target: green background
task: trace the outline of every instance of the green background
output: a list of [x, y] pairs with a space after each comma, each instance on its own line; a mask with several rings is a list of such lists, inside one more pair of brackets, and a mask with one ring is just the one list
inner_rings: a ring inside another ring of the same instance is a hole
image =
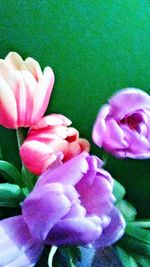
[[[150, 55], [150, 0], [144, 0], [44, 0], [0, 0], [0, 57], [4, 58], [9, 51], [18, 51], [24, 58], [31, 56], [38, 60], [42, 67], [49, 65], [53, 68], [56, 77], [56, 81], [48, 112], [53, 112], [62, 113], [68, 116], [72, 121], [74, 126], [79, 129], [82, 137], [85, 137], [91, 141], [91, 136], [92, 126], [96, 115], [101, 105], [106, 102], [113, 92], [121, 88], [129, 87], [138, 87], [148, 92], [150, 87], [150, 65], [149, 61]], [[140, 161], [132, 160], [122, 160], [116, 159], [110, 156], [107, 163], [106, 168], [112, 173], [113, 177], [121, 181], [127, 190], [127, 197], [137, 208], [140, 216], [150, 216], [150, 167], [149, 160]], [[5, 159], [11, 161], [18, 167], [20, 164], [17, 154], [18, 153], [14, 131], [1, 128], [0, 129], [0, 144]], [[100, 156], [103, 153], [92, 143], [92, 152]]]

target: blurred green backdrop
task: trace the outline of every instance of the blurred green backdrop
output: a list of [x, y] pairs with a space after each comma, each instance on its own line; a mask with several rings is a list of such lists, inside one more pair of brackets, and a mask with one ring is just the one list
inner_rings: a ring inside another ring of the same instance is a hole
[[[150, 5], [150, 0], [18, 0], [0, 0], [0, 57], [4, 58], [9, 51], [18, 51], [24, 58], [30, 56], [38, 60], [43, 67], [49, 65], [53, 68], [56, 77], [56, 81], [48, 112], [54, 112], [66, 114], [73, 121], [73, 125], [79, 129], [82, 137], [87, 137], [91, 142], [91, 133], [94, 120], [100, 106], [107, 101], [114, 91], [129, 86], [142, 88], [148, 92], [150, 85]], [[116, 159], [110, 156], [108, 161], [106, 167], [114, 177], [123, 183], [127, 190], [127, 197], [137, 208], [140, 216], [150, 216], [150, 161], [122, 160]], [[20, 163], [16, 153], [18, 153], [14, 131], [1, 128], [0, 129], [0, 144], [5, 159], [12, 162], [18, 167]], [[100, 156], [103, 153], [92, 143], [92, 152]]]

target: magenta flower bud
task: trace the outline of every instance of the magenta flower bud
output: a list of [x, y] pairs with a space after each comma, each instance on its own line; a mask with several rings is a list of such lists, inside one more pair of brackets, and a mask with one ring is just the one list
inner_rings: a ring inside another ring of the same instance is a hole
[[20, 155], [23, 162], [28, 169], [33, 173], [39, 175], [45, 171], [61, 154], [62, 161], [64, 162], [75, 156], [83, 151], [89, 151], [90, 147], [89, 142], [85, 139], [79, 138], [79, 133], [74, 127], [69, 127], [71, 123], [69, 119], [64, 116], [60, 114], [52, 114], [42, 118], [37, 124], [30, 128], [27, 137], [24, 142], [20, 149]]
[[20, 55], [14, 52], [10, 52], [4, 60], [0, 59], [0, 108], [1, 112], [0, 119], [0, 125], [1, 125], [7, 128], [12, 128], [16, 129], [20, 127], [29, 127], [38, 122], [44, 114], [48, 105], [54, 82], [54, 75], [52, 70], [50, 67], [46, 67], [42, 73], [39, 63], [32, 58], [27, 58], [24, 62]]
[[[102, 168], [102, 161], [95, 156], [91, 156], [87, 153], [82, 153], [54, 169], [48, 169], [39, 179], [34, 189], [31, 193], [25, 200], [22, 205], [22, 216], [6, 219], [0, 222], [0, 235], [1, 233], [0, 245], [3, 249], [0, 250], [0, 265], [9, 264], [13, 267], [26, 267], [35, 265], [40, 255], [43, 244], [54, 245], [58, 246], [65, 245], [69, 245], [94, 246], [103, 248], [111, 245], [119, 239], [123, 235], [125, 227], [125, 221], [118, 209], [114, 207], [115, 198], [113, 194], [113, 180], [110, 174]], [[9, 257], [2, 257], [5, 251], [9, 252]]]
[[128, 88], [118, 92], [109, 99], [108, 104], [104, 105], [100, 110], [94, 125], [92, 137], [96, 145], [103, 148], [107, 151], [118, 157], [126, 157], [138, 159], [150, 158], [150, 96], [146, 93], [139, 89], [132, 88]]

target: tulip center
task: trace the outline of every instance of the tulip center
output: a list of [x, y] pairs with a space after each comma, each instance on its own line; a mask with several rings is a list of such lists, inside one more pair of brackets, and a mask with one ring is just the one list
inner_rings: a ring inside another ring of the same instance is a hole
[[142, 115], [138, 113], [135, 113], [131, 115], [123, 118], [120, 122], [121, 124], [125, 124], [128, 125], [129, 128], [135, 130], [139, 131], [137, 130], [139, 130], [139, 125], [143, 120]]

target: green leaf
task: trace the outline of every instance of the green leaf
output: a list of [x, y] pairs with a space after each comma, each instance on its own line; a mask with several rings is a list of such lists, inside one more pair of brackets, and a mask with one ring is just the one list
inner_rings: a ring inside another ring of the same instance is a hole
[[150, 247], [150, 231], [148, 230], [142, 229], [139, 227], [135, 226], [131, 223], [129, 223], [126, 228], [126, 233], [130, 236], [138, 240], [143, 242], [144, 243], [148, 244]]
[[109, 155], [107, 152], [103, 151], [103, 153], [101, 157], [101, 158], [103, 162], [103, 167], [106, 166]]
[[117, 202], [121, 201], [123, 198], [126, 192], [124, 187], [117, 181], [114, 179], [114, 187], [113, 192], [116, 198]]
[[146, 220], [141, 220], [132, 222], [133, 227], [134, 226], [137, 226], [143, 228], [150, 228], [150, 220], [148, 219], [144, 219]]
[[148, 258], [141, 255], [136, 254], [135, 257], [136, 261], [141, 265], [139, 266], [146, 267], [150, 267], [150, 259], [148, 259]]
[[124, 249], [118, 246], [116, 247], [117, 251], [118, 255], [119, 255], [120, 261], [121, 261], [123, 266], [126, 267], [138, 267], [138, 265], [133, 257], [127, 253]]
[[0, 160], [0, 172], [5, 179], [10, 183], [14, 183], [20, 185], [18, 186], [22, 186], [22, 182], [21, 175], [17, 168], [12, 164], [8, 162]]
[[150, 258], [150, 244], [147, 242], [143, 242], [143, 241], [138, 239], [135, 237], [133, 237], [127, 234], [125, 234], [122, 239], [118, 242], [119, 245], [125, 249], [129, 250], [127, 251], [131, 251], [137, 253], [138, 253], [149, 258]]
[[137, 212], [133, 205], [127, 201], [125, 200], [120, 201], [117, 205], [116, 205], [122, 213], [126, 220], [129, 221], [133, 221], [135, 218], [137, 214]]
[[19, 186], [14, 184], [5, 183], [1, 183], [0, 186], [0, 206], [3, 207], [18, 207], [19, 205], [22, 200], [23, 195], [21, 190]]

